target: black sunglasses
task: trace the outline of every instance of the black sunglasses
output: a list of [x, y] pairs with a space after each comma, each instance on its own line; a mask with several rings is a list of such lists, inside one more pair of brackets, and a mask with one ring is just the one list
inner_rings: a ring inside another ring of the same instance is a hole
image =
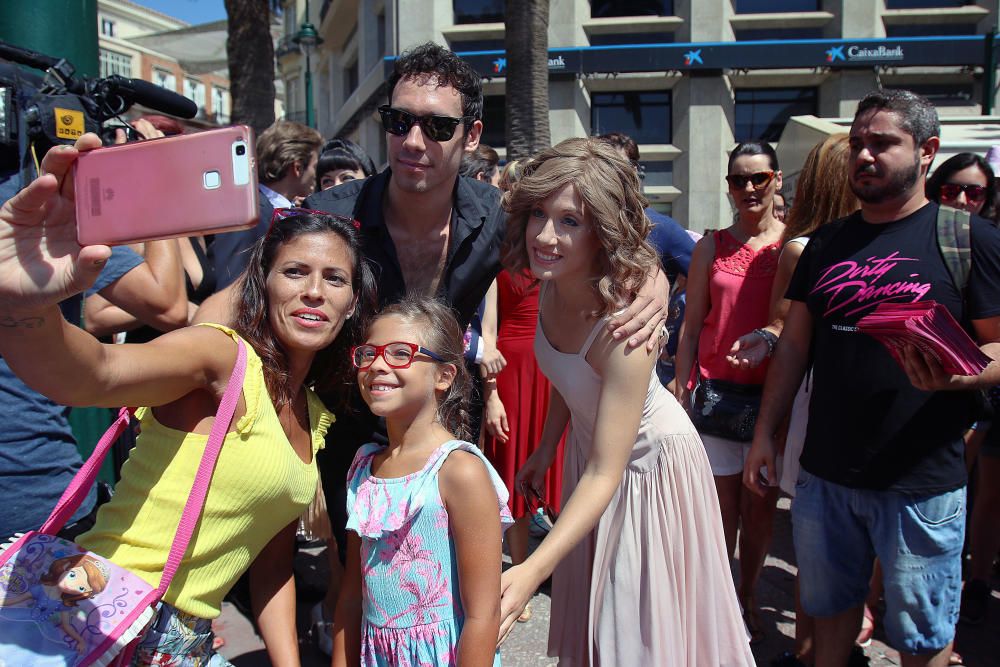
[[472, 116], [464, 116], [459, 118], [437, 115], [417, 116], [408, 112], [385, 105], [378, 108], [384, 130], [389, 133], [398, 136], [406, 136], [414, 125], [418, 123], [426, 136], [433, 141], [441, 142], [450, 140], [453, 136], [458, 125], [464, 121], [472, 120]]
[[748, 183], [751, 183], [755, 189], [761, 189], [767, 186], [775, 176], [775, 171], [761, 171], [749, 175], [731, 174], [726, 176], [725, 178], [729, 185], [736, 189], [744, 189]]

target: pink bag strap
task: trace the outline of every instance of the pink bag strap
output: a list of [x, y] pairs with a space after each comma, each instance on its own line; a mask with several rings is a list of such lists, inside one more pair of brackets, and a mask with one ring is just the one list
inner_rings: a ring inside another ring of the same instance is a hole
[[[234, 414], [243, 386], [247, 360], [247, 354], [244, 342], [237, 338], [238, 349], [237, 358], [229, 381], [218, 408], [193, 485], [192, 490], [185, 505], [157, 591], [159, 598], [165, 593], [186, 551], [202, 511], [212, 474]], [[124, 429], [134, 409], [122, 408], [117, 419], [100, 440], [94, 451], [68, 487], [40, 532], [47, 534], [56, 534], [77, 509], [93, 484], [105, 456], [113, 443]]]
[[55, 508], [38, 532], [50, 535], [57, 534], [78, 509], [95, 482], [103, 461], [111, 447], [128, 425], [131, 416], [134, 412], [134, 408], [122, 407], [117, 418], [100, 439], [92, 453], [75, 476], [56, 504]]
[[157, 591], [160, 596], [165, 594], [175, 574], [186, 551], [201, 514], [214, 468], [236, 409], [243, 386], [247, 357], [245, 346], [242, 340], [238, 339], [238, 354], [232, 375], [222, 398], [206, 444], [204, 453], [193, 483], [192, 490], [186, 503], [161, 578]]

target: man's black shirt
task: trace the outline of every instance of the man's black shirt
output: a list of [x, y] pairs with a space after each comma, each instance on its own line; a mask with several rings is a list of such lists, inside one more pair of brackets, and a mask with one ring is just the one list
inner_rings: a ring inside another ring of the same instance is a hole
[[[505, 230], [506, 216], [499, 203], [500, 191], [489, 184], [458, 176], [453, 193], [453, 208], [447, 258], [439, 296], [454, 308], [463, 328], [467, 326], [493, 280], [500, 271], [500, 248]], [[311, 195], [303, 205], [308, 208], [352, 217], [360, 223], [365, 256], [373, 264], [380, 308], [399, 300], [407, 293], [396, 249], [384, 220], [384, 204], [391, 173], [387, 170], [367, 179], [354, 181]]]
[[971, 331], [970, 320], [1000, 316], [1000, 232], [989, 221], [972, 216], [972, 268], [965, 299], [953, 282], [938, 247], [936, 231], [937, 204], [929, 204], [905, 218], [884, 224], [867, 224], [859, 212], [820, 228], [813, 236], [800, 259], [786, 296], [806, 303], [813, 318], [812, 354], [813, 372], [808, 428], [800, 465], [810, 473], [843, 486], [936, 494], [965, 484], [962, 436], [973, 420], [971, 393], [952, 391], [926, 392], [914, 388], [901, 368], [880, 343], [857, 330], [857, 321], [881, 303], [904, 303], [933, 300], [947, 307], [954, 317]]

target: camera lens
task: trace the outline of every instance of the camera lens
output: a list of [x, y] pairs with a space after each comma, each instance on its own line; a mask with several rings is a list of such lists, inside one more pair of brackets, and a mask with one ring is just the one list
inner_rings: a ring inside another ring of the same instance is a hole
[[240, 156], [245, 155], [246, 151], [246, 146], [244, 145], [237, 145], [236, 150], [236, 155]]

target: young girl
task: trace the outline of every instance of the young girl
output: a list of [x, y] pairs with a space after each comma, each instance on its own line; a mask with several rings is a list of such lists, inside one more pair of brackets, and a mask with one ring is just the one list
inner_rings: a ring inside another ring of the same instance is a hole
[[351, 221], [299, 209], [279, 210], [266, 236], [254, 247], [248, 267], [239, 282], [236, 321], [232, 330], [218, 325], [186, 327], [140, 345], [105, 345], [63, 319], [57, 303], [93, 283], [109, 253], [107, 246], [80, 247], [76, 240], [71, 168], [80, 151], [100, 147], [100, 138], [88, 133], [74, 147], [62, 146], [49, 151], [43, 162], [43, 175], [0, 208], [0, 352], [16, 374], [38, 391], [65, 405], [140, 406], [141, 433], [122, 471], [114, 498], [100, 509], [93, 529], [77, 538], [78, 543], [157, 586], [220, 400], [237, 361], [237, 338], [246, 342], [246, 370], [240, 400], [217, 462], [195, 534], [153, 621], [142, 636], [133, 664], [228, 665], [212, 648], [210, 620], [219, 614], [223, 597], [243, 573], [249, 569], [253, 609], [273, 665], [299, 665], [292, 560], [297, 519], [314, 496], [318, 478], [315, 457], [332, 417], [311, 388], [330, 389], [349, 375], [347, 354], [355, 327], [373, 300], [373, 278], [361, 256], [359, 235]]
[[465, 404], [471, 382], [463, 360], [463, 333], [448, 307], [429, 298], [411, 298], [387, 308], [372, 323], [364, 344], [351, 351], [362, 396], [374, 414], [386, 419], [389, 446], [370, 444], [359, 449], [348, 475], [348, 546], [346, 567], [334, 625], [334, 665], [498, 665], [499, 598], [502, 526], [512, 523], [502, 482], [478, 449], [461, 438], [467, 437]]
[[535, 348], [538, 364], [554, 386], [540, 444], [517, 476], [526, 491], [539, 494], [565, 424], [571, 423], [564, 456], [562, 512], [548, 536], [525, 562], [505, 572], [502, 579], [502, 633], [507, 632], [538, 586], [552, 574], [552, 606], [548, 653], [571, 665], [737, 666], [753, 664], [728, 565], [717, 499], [703, 446], [684, 411], [660, 384], [653, 371], [657, 353], [628, 347], [610, 336], [604, 323], [625, 303], [658, 260], [646, 238], [649, 227], [636, 170], [611, 147], [595, 139], [570, 139], [535, 156], [506, 202], [510, 213], [505, 263], [512, 272], [528, 267], [542, 283]]

